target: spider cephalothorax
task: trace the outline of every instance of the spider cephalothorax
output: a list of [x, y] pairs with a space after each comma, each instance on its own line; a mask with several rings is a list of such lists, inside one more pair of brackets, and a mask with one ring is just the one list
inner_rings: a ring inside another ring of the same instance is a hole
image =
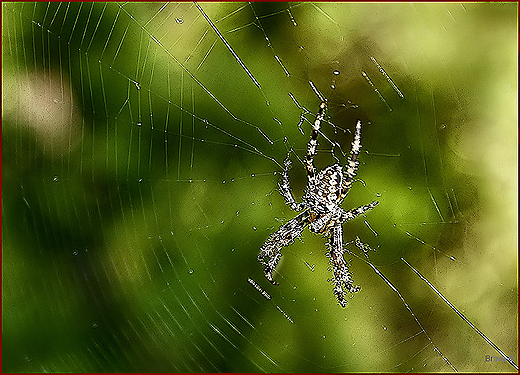
[[317, 173], [314, 164], [314, 158], [316, 154], [317, 140], [318, 133], [325, 114], [326, 102], [322, 101], [313, 126], [311, 138], [308, 144], [307, 155], [305, 160], [308, 180], [304, 195], [301, 203], [297, 203], [293, 197], [289, 183], [288, 171], [292, 162], [287, 158], [284, 163], [284, 169], [279, 187], [280, 191], [286, 202], [293, 210], [302, 212], [283, 226], [276, 232], [270, 235], [261, 248], [257, 259], [263, 264], [266, 278], [275, 285], [272, 274], [281, 256], [280, 250], [294, 241], [300, 235], [307, 224], [312, 232], [319, 233], [329, 237], [329, 251], [328, 256], [332, 265], [333, 275], [334, 292], [341, 306], [346, 307], [345, 289], [350, 292], [356, 292], [361, 288], [353, 285], [350, 273], [346, 262], [343, 257], [342, 223], [352, 219], [375, 207], [379, 203], [375, 201], [369, 204], [346, 212], [340, 205], [351, 187], [359, 163], [357, 159], [361, 146], [361, 120], [357, 121], [356, 128], [349, 157], [345, 167], [337, 163], [329, 166]]

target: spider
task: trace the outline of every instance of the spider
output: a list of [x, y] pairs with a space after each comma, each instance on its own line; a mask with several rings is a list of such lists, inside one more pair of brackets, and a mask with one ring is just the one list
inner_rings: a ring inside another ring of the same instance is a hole
[[318, 113], [312, 126], [312, 135], [307, 147], [307, 153], [305, 161], [308, 180], [302, 202], [297, 203], [292, 195], [288, 172], [291, 166], [291, 161], [288, 156], [284, 162], [284, 168], [279, 186], [280, 194], [284, 197], [286, 204], [295, 211], [303, 211], [294, 218], [280, 227], [278, 231], [272, 233], [262, 246], [258, 255], [258, 259], [264, 267], [265, 276], [272, 284], [277, 285], [273, 278], [273, 273], [282, 255], [280, 251], [282, 247], [287, 246], [302, 234], [304, 228], [308, 225], [311, 232], [322, 234], [329, 238], [329, 251], [327, 255], [332, 265], [333, 277], [333, 291], [341, 307], [346, 307], [345, 295], [347, 291], [353, 293], [359, 291], [360, 287], [353, 285], [351, 275], [347, 264], [343, 257], [344, 251], [342, 233], [342, 224], [359, 216], [378, 205], [378, 201], [347, 211], [339, 207], [351, 188], [359, 163], [357, 159], [361, 146], [361, 120], [357, 121], [351, 149], [346, 165], [342, 166], [338, 163], [328, 166], [317, 173], [314, 163], [314, 158], [317, 152], [317, 139], [321, 124], [324, 119], [327, 104], [325, 100], [320, 104]]

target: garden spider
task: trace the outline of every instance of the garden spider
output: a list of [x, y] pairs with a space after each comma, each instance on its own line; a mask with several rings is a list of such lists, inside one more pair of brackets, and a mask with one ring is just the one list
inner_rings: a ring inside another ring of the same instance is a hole
[[282, 255], [280, 249], [294, 242], [295, 238], [301, 235], [305, 226], [308, 225], [311, 231], [329, 237], [329, 251], [328, 256], [332, 265], [333, 277], [332, 281], [334, 286], [333, 291], [342, 307], [346, 307], [345, 289], [352, 293], [356, 292], [361, 288], [352, 284], [351, 276], [346, 262], [343, 257], [344, 252], [342, 234], [342, 223], [353, 219], [376, 206], [378, 202], [376, 201], [349, 211], [342, 209], [340, 205], [351, 187], [359, 164], [357, 160], [361, 146], [361, 120], [357, 121], [354, 137], [349, 157], [345, 168], [338, 163], [329, 166], [317, 173], [314, 164], [314, 157], [317, 152], [317, 139], [321, 124], [324, 119], [326, 106], [326, 101], [322, 101], [312, 128], [311, 138], [307, 146], [306, 165], [308, 181], [301, 203], [297, 203], [292, 195], [288, 174], [291, 164], [289, 157], [285, 159], [281, 182], [279, 184], [279, 189], [287, 204], [295, 211], [303, 211], [284, 225], [276, 232], [271, 234], [260, 249], [258, 259], [264, 266], [264, 272], [267, 279], [277, 286], [272, 274]]

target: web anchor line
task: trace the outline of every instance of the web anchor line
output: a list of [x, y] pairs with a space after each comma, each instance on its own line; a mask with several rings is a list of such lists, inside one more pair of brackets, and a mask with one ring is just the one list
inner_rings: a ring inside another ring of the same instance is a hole
[[404, 98], [404, 95], [383, 68], [377, 61], [375, 58], [376, 57], [371, 56], [370, 58], [376, 65], [381, 74], [385, 77], [392, 87], [396, 93], [400, 96], [398, 97]]
[[381, 101], [382, 102], [385, 104], [390, 112], [392, 111], [392, 109], [380, 91], [373, 82], [370, 78], [365, 71], [362, 70], [361, 73], [369, 85], [377, 95]]
[[402, 295], [392, 283], [369, 261], [359, 258], [368, 264], [381, 279], [394, 291], [402, 302], [413, 318], [430, 343], [433, 347], [433, 350], [439, 354], [446, 364], [450, 366], [453, 371], [458, 372], [454, 366], [444, 354], [440, 350], [434, 343], [432, 339], [418, 319], [417, 317]]
[[519, 370], [518, 365], [508, 356], [495, 344], [483, 333], [470, 321], [434, 286], [417, 270], [403, 258], [400, 259], [418, 275], [440, 298], [454, 311], [476, 332], [491, 346], [509, 363], [517, 370]]
[[261, 86], [240, 58], [214, 24], [196, 1], [195, 3], [196, 7], [201, 13], [209, 24], [231, 53], [235, 58], [239, 64], [244, 70], [258, 88], [262, 87]]
[[326, 101], [326, 100], [316, 87], [312, 81], [310, 81], [308, 82], [312, 89], [318, 97], [322, 102]]

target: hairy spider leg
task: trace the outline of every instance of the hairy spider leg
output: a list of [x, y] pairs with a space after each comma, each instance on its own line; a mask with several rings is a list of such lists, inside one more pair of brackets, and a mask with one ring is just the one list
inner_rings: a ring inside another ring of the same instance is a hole
[[329, 250], [328, 256], [332, 265], [333, 273], [333, 277], [332, 281], [334, 285], [333, 291], [336, 296], [339, 303], [342, 307], [346, 307], [346, 301], [344, 297], [346, 293], [344, 286], [348, 292], [354, 293], [360, 290], [360, 287], [352, 285], [352, 279], [346, 262], [343, 256], [344, 252], [343, 245], [343, 238], [341, 222], [332, 227], [329, 243]]
[[345, 223], [343, 222], [349, 221], [361, 215], [367, 211], [376, 207], [379, 203], [378, 201], [374, 201], [370, 203], [370, 204], [362, 206], [359, 207], [348, 211], [343, 211], [341, 215], [340, 222], [341, 223]]
[[351, 187], [357, 171], [359, 162], [357, 159], [360, 151], [361, 145], [361, 120], [358, 119], [356, 125], [354, 136], [352, 143], [350, 153], [347, 162], [345, 166], [344, 174], [345, 178], [340, 201], [346, 196]]
[[286, 204], [290, 206], [294, 211], [301, 211], [304, 207], [304, 202], [297, 203], [294, 198], [292, 194], [292, 190], [290, 185], [288, 172], [291, 166], [291, 161], [288, 156], [284, 162], [284, 169], [282, 173], [282, 179], [279, 183], [279, 188], [280, 194], [284, 197]]
[[314, 157], [317, 152], [317, 141], [318, 133], [321, 127], [321, 123], [324, 119], [326, 106], [326, 101], [322, 101], [319, 108], [318, 112], [312, 127], [312, 134], [308, 144], [306, 160], [306, 164], [308, 179], [309, 181], [313, 180], [315, 175], [316, 169], [314, 165]]
[[294, 242], [295, 238], [301, 235], [305, 226], [308, 224], [308, 219], [309, 215], [308, 211], [304, 211], [284, 225], [281, 226], [277, 232], [271, 234], [260, 249], [260, 252], [257, 259], [265, 266], [264, 269], [265, 276], [272, 284], [277, 285], [273, 278], [272, 274], [276, 267], [282, 255], [280, 252], [281, 248]]

